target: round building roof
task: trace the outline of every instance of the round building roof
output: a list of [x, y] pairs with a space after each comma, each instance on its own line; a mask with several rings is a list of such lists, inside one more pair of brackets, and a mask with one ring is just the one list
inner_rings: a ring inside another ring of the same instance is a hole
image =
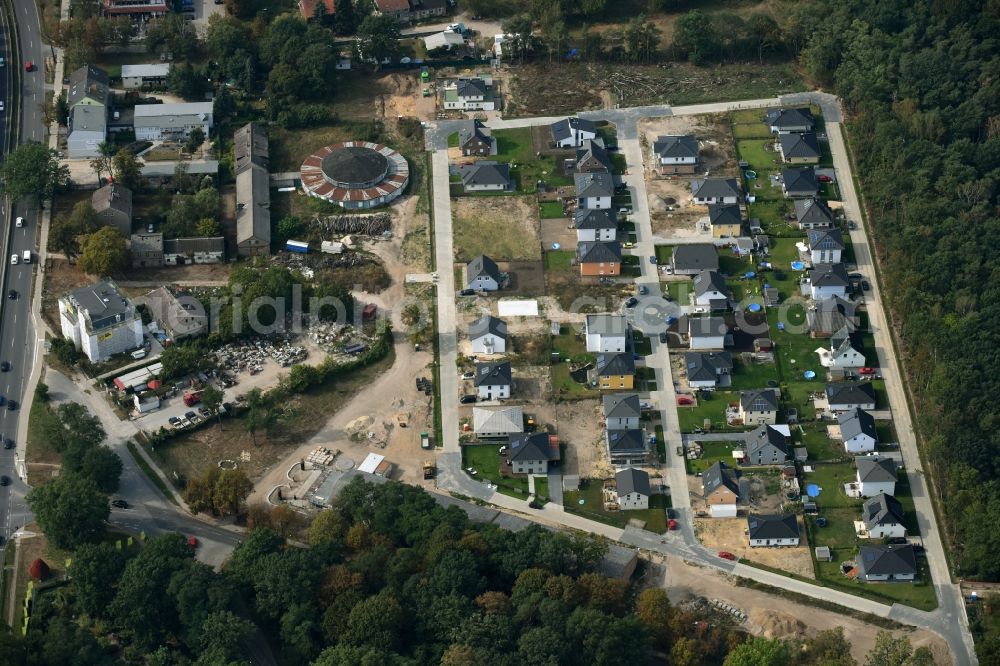
[[360, 146], [350, 146], [334, 150], [324, 157], [321, 162], [321, 168], [326, 178], [332, 183], [347, 187], [366, 187], [385, 178], [388, 168], [388, 161], [386, 157], [372, 149]]

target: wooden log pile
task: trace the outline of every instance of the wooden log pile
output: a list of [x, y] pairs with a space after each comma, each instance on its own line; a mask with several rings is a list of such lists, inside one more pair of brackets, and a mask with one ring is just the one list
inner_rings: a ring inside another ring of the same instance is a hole
[[352, 214], [325, 216], [315, 216], [312, 221], [313, 224], [329, 234], [357, 234], [371, 236], [381, 236], [392, 228], [391, 214], [383, 213], [360, 215]]

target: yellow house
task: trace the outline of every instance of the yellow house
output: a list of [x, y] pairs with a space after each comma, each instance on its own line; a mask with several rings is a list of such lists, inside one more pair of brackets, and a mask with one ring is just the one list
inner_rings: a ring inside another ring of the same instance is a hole
[[713, 237], [716, 238], [729, 238], [741, 236], [742, 224], [741, 215], [739, 206], [735, 204], [709, 204], [709, 219]]
[[603, 353], [597, 355], [596, 368], [599, 388], [603, 390], [631, 390], [634, 386], [635, 365], [631, 352], [623, 353]]

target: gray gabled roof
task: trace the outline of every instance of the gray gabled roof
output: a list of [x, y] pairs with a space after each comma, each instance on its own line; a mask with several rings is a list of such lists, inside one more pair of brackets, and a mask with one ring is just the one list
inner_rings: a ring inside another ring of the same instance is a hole
[[620, 337], [627, 336], [629, 332], [629, 327], [627, 319], [622, 315], [611, 314], [607, 313], [601, 313], [599, 314], [587, 314], [585, 320], [585, 328], [588, 335], [594, 334], [609, 337]]
[[577, 248], [578, 261], [582, 263], [621, 263], [621, 247], [618, 241], [585, 241], [578, 243]]
[[694, 135], [668, 135], [664, 136], [658, 136], [653, 145], [653, 149], [654, 153], [661, 157], [668, 158], [684, 158], [697, 157], [699, 150], [698, 142]]
[[692, 181], [692, 191], [695, 197], [703, 199], [710, 198], [739, 197], [739, 189], [735, 178], [726, 179], [716, 178], [710, 178], [700, 181]]
[[474, 120], [462, 121], [459, 130], [459, 146], [463, 147], [475, 137], [486, 143], [492, 144], [493, 140], [490, 129], [485, 127], [480, 121]]
[[627, 429], [625, 430], [610, 430], [606, 431], [606, 440], [608, 444], [609, 451], [613, 453], [646, 452], [650, 449], [645, 438], [642, 430], [634, 429]]
[[126, 215], [131, 219], [133, 208], [133, 198], [131, 190], [115, 181], [93, 192], [91, 202], [92, 206], [96, 212], [101, 213], [109, 210], [113, 210]]
[[484, 255], [479, 255], [467, 263], [467, 278], [470, 283], [476, 278], [482, 276], [487, 276], [492, 278], [499, 283], [501, 279], [500, 269], [494, 260]]
[[796, 514], [767, 515], [749, 514], [747, 518], [748, 534], [750, 540], [763, 539], [778, 539], [799, 538], [800, 534]]
[[617, 492], [618, 496], [636, 493], [649, 497], [650, 493], [650, 488], [649, 475], [645, 471], [629, 467], [616, 473], [616, 482]]
[[780, 128], [789, 127], [800, 127], [804, 126], [812, 128], [815, 122], [810, 110], [807, 108], [799, 108], [783, 109], [772, 111], [767, 114], [767, 119], [768, 125]]
[[547, 461], [559, 459], [558, 450], [550, 445], [549, 436], [547, 432], [523, 433], [509, 435], [509, 447], [508, 456], [511, 461]]
[[708, 292], [717, 291], [729, 297], [731, 293], [724, 279], [717, 271], [703, 271], [693, 277], [694, 291], [697, 298]]
[[870, 436], [873, 440], [877, 439], [875, 420], [869, 413], [859, 408], [854, 409], [841, 413], [838, 418], [841, 433], [843, 440], [848, 440], [862, 434]]
[[815, 133], [809, 132], [803, 133], [794, 133], [782, 134], [780, 137], [780, 144], [782, 153], [786, 159], [795, 158], [819, 158], [821, 154], [820, 148]]
[[627, 352], [620, 353], [601, 353], [597, 354], [596, 363], [596, 369], [599, 376], [633, 375], [635, 371], [635, 365], [633, 355]]
[[717, 379], [720, 370], [731, 370], [733, 366], [731, 354], [727, 352], [686, 352], [685, 357], [688, 381], [705, 381]]
[[828, 287], [832, 286], [845, 287], [849, 286], [849, 279], [846, 269], [842, 263], [839, 262], [835, 263], [830, 263], [816, 264], [810, 272], [809, 276], [812, 286], [817, 287]]
[[821, 300], [815, 304], [815, 309], [810, 309], [808, 313], [808, 321], [810, 329], [815, 332], [824, 333], [836, 332], [845, 327], [852, 331], [856, 328], [854, 304], [839, 297], [835, 296], [831, 298]]
[[710, 224], [714, 226], [719, 225], [730, 225], [734, 224], [738, 225], [742, 224], [740, 209], [738, 204], [709, 204], [708, 208]]
[[500, 185], [506, 188], [510, 186], [510, 172], [509, 165], [505, 163], [500, 163], [480, 161], [470, 166], [464, 168], [462, 174], [462, 183], [464, 187], [472, 186], [495, 185]]
[[250, 167], [236, 175], [237, 233], [237, 241], [239, 245], [245, 241], [255, 238], [269, 244], [271, 237], [271, 225], [269, 205], [270, 187], [270, 178], [267, 170], [256, 165]]
[[834, 220], [834, 215], [832, 211], [824, 200], [816, 198], [807, 198], [794, 201], [795, 212], [797, 219], [800, 224], [833, 224]]
[[737, 496], [738, 500], [740, 496], [739, 471], [729, 467], [725, 462], [719, 461], [714, 464], [705, 471], [702, 476], [702, 482], [705, 497], [716, 491], [720, 486], [724, 486]]
[[766, 411], [777, 411], [778, 407], [778, 394], [776, 389], [772, 388], [761, 389], [744, 391], [740, 393], [740, 406], [745, 411], [757, 412]]
[[511, 365], [509, 361], [499, 361], [487, 363], [477, 363], [475, 371], [475, 386], [507, 386], [511, 384], [512, 380], [512, 376]]
[[894, 576], [907, 575], [915, 575], [917, 571], [915, 552], [912, 545], [908, 544], [901, 545], [886, 545], [864, 546], [860, 548], [856, 563], [861, 575], [890, 575]]
[[475, 406], [472, 411], [474, 433], [499, 433], [514, 434], [523, 432], [524, 426], [522, 406], [488, 407]]
[[876, 402], [874, 390], [870, 383], [842, 382], [840, 383], [826, 384], [825, 391], [828, 402], [831, 406], [843, 404], [867, 404]]
[[835, 352], [843, 352], [855, 348], [852, 338], [852, 334], [850, 328], [845, 325], [832, 334], [830, 341], [830, 348]]
[[891, 458], [879, 456], [860, 456], [855, 458], [857, 470], [857, 477], [860, 482], [880, 482], [897, 481], [897, 463]]
[[780, 431], [767, 423], [759, 426], [754, 430], [746, 434], [746, 455], [749, 457], [758, 452], [772, 447], [777, 449], [787, 457], [790, 451], [785, 435]]
[[603, 197], [608, 197], [612, 196], [614, 188], [611, 175], [603, 172], [596, 172], [592, 173], [576, 173], [574, 176], [574, 182], [577, 198]]
[[576, 161], [578, 164], [585, 159], [591, 158], [603, 165], [609, 172], [612, 168], [612, 162], [603, 144], [603, 141], [599, 139], [585, 139], [581, 147], [576, 150]]
[[163, 240], [163, 251], [165, 255], [176, 254], [192, 254], [200, 252], [205, 253], [224, 253], [225, 249], [225, 237], [193, 237], [185, 238], [167, 239]]
[[836, 228], [828, 228], [826, 229], [815, 229], [809, 230], [807, 234], [808, 246], [810, 250], [843, 250], [845, 246], [842, 235], [840, 230]]
[[264, 126], [258, 123], [251, 122], [234, 131], [234, 143], [235, 173], [239, 174], [254, 165], [267, 170], [269, 166], [269, 141]]
[[804, 168], [787, 168], [782, 170], [782, 177], [785, 191], [791, 194], [796, 193], [807, 195], [815, 195], [818, 190], [818, 182], [816, 178], [815, 170], [811, 167]]
[[877, 526], [895, 524], [903, 524], [905, 513], [899, 501], [892, 495], [879, 492], [879, 495], [872, 497], [865, 501], [862, 511], [862, 521], [870, 528]]
[[469, 327], [469, 338], [474, 340], [484, 335], [489, 334], [506, 339], [507, 335], [507, 324], [504, 320], [488, 315], [487, 315], [472, 322]]
[[617, 222], [608, 210], [600, 209], [596, 209], [578, 208], [574, 214], [574, 225], [576, 229], [617, 229]]
[[457, 81], [456, 88], [457, 97], [485, 97], [488, 91], [487, 83], [482, 79], [478, 78], [461, 78]]
[[89, 98], [103, 106], [107, 106], [109, 95], [109, 78], [107, 73], [100, 68], [93, 65], [84, 65], [70, 74], [69, 87], [67, 97], [68, 107], [72, 108], [85, 98]]
[[689, 337], [713, 337], [727, 334], [728, 328], [723, 317], [689, 317], [688, 321], [689, 325]]
[[612, 394], [603, 396], [603, 411], [605, 419], [618, 418], [638, 418], [641, 414], [640, 402], [637, 394], [633, 393], [626, 394]]
[[554, 140], [558, 142], [570, 137], [572, 134], [572, 130], [577, 130], [596, 133], [596, 124], [592, 121], [586, 119], [575, 117], [570, 117], [551, 124], [550, 127]]
[[719, 270], [719, 257], [715, 246], [707, 243], [676, 245], [672, 254], [673, 269], [689, 271], [697, 269], [704, 270]]

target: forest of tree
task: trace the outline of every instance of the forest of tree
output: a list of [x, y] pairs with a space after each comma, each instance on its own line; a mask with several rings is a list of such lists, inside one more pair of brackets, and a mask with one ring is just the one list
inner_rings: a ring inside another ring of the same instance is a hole
[[[440, 664], [448, 666], [599, 665], [644, 664], [655, 653], [678, 665], [720, 664], [853, 666], [849, 642], [838, 628], [803, 641], [751, 638], [725, 621], [672, 607], [663, 588], [642, 588], [595, 573], [606, 551], [604, 542], [534, 526], [514, 534], [494, 526], [471, 523], [459, 507], [442, 508], [423, 490], [399, 483], [371, 484], [358, 478], [345, 488], [332, 509], [320, 513], [303, 535], [286, 516], [269, 521], [259, 508], [252, 511], [257, 527], [247, 535], [219, 574], [197, 560], [181, 534], [158, 536], [135, 550], [120, 550], [107, 543], [80, 543], [73, 552], [69, 580], [52, 583], [36, 596], [26, 639], [0, 633], [0, 666], [129, 664], [217, 666], [262, 663], [272, 658], [282, 665], [361, 666]], [[873, 666], [925, 666], [929, 654], [885, 633], [866, 664]], [[291, 530], [308, 544], [291, 545], [279, 533]]]

